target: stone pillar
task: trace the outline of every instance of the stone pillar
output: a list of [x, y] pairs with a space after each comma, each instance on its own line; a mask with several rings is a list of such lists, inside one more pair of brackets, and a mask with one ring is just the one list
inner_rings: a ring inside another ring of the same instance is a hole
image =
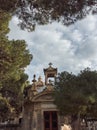
[[33, 116], [33, 129], [31, 130], [37, 130], [37, 114], [35, 110], [34, 109]]
[[37, 130], [42, 130], [42, 123], [43, 125], [42, 119], [41, 110], [38, 110], [37, 113]]
[[33, 105], [26, 104], [24, 107], [25, 107], [24, 110], [23, 115], [22, 128], [24, 130], [32, 130], [32, 126], [33, 118]]

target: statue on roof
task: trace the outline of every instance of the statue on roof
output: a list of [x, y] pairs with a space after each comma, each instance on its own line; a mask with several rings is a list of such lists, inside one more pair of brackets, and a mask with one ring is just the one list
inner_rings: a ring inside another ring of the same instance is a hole
[[37, 88], [45, 86], [44, 85], [44, 84], [40, 75], [36, 84], [37, 86]]
[[33, 91], [34, 95], [37, 93], [37, 89], [36, 82], [37, 84], [36, 75], [34, 73], [33, 77], [33, 81], [32, 79], [33, 84], [32, 85], [32, 89], [31, 90]]

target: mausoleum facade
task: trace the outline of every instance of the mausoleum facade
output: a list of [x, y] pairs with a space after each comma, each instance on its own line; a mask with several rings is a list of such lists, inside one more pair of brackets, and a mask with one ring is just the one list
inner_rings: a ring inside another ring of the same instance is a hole
[[[57, 74], [57, 68], [53, 68], [51, 63], [50, 63], [48, 68], [44, 69], [45, 81], [43, 82], [40, 76], [37, 82], [35, 74], [33, 77], [32, 83], [33, 82], [31, 87], [27, 90], [27, 96], [25, 100], [23, 111], [23, 119], [22, 124], [23, 130], [61, 130], [61, 126], [63, 122], [63, 117], [59, 115], [59, 112], [55, 104], [54, 103], [53, 94], [52, 96], [54, 89], [54, 81]], [[53, 81], [50, 80], [53, 79]]]

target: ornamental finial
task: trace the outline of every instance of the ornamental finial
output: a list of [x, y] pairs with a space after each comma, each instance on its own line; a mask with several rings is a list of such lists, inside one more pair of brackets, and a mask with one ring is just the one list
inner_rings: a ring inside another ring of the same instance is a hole
[[49, 67], [53, 66], [52, 65], [51, 61], [49, 64]]
[[34, 82], [32, 83], [36, 82], [36, 75], [34, 73], [33, 78], [32, 82]]

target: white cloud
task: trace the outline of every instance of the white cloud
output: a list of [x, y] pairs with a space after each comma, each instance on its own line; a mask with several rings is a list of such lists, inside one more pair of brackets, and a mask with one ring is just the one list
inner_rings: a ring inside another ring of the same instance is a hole
[[84, 19], [77, 22], [75, 24], [68, 27], [64, 26], [60, 23], [57, 23], [55, 22], [51, 24], [42, 26], [37, 26], [35, 31], [28, 33], [30, 32], [20, 30], [19, 27], [17, 27], [18, 20], [14, 17], [10, 23], [10, 26], [11, 30], [9, 34], [9, 38], [12, 39], [25, 39], [28, 45], [28, 47], [34, 58], [33, 59], [30, 65], [27, 67], [26, 72], [28, 73], [30, 81], [33, 77], [33, 74], [42, 75], [43, 68], [47, 67], [49, 62], [52, 62], [54, 65], [54, 67], [58, 67], [59, 71], [68, 71], [76, 73], [83, 69], [87, 67], [90, 67], [94, 69], [97, 69], [97, 65], [96, 67], [97, 61], [97, 16], [95, 15], [89, 15]]

